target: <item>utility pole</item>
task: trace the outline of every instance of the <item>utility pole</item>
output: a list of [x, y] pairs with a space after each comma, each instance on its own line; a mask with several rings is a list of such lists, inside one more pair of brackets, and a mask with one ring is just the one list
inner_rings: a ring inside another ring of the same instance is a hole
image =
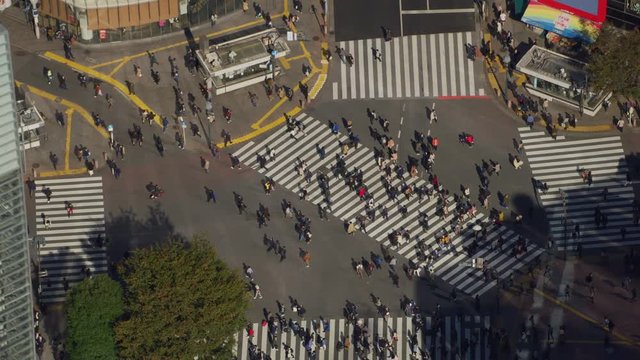
[[30, 1], [32, 5], [32, 15], [33, 17], [35, 34], [37, 39], [40, 39], [39, 21], [39, 12], [37, 7], [38, 3], [38, 0], [30, 0]]

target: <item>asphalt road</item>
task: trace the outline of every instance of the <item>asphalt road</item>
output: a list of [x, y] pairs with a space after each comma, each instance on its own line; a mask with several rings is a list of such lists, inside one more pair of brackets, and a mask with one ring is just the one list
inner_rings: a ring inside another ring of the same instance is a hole
[[[474, 314], [472, 301], [465, 300], [457, 304], [448, 302], [449, 286], [439, 281], [432, 283], [409, 281], [401, 274], [399, 287], [394, 287], [386, 269], [375, 271], [371, 277], [361, 280], [352, 272], [351, 261], [380, 251], [375, 242], [360, 233], [348, 238], [342, 223], [335, 220], [321, 221], [313, 204], [298, 200], [294, 193], [277, 188], [271, 196], [264, 195], [260, 182], [261, 176], [251, 169], [231, 170], [226, 153], [234, 148], [220, 152], [220, 159], [213, 160], [208, 175], [200, 167], [199, 156], [208, 154], [191, 150], [179, 150], [173, 144], [173, 134], [162, 135], [160, 127], [144, 125], [145, 143], [140, 147], [127, 146], [127, 159], [119, 162], [123, 176], [117, 181], [104, 169], [98, 171], [104, 183], [110, 258], [115, 261], [133, 248], [165, 240], [170, 234], [188, 238], [195, 234], [207, 234], [223, 259], [240, 271], [244, 262], [255, 269], [255, 279], [263, 291], [264, 299], [254, 301], [248, 314], [250, 320], [260, 319], [264, 309], [273, 310], [278, 300], [287, 304], [291, 296], [307, 308], [309, 316], [340, 317], [346, 299], [359, 305], [360, 314], [366, 317], [378, 315], [370, 299], [371, 293], [381, 297], [395, 315], [400, 315], [399, 300], [403, 295], [415, 298], [426, 312], [441, 304], [445, 313]], [[532, 241], [539, 243], [544, 239], [546, 224], [532, 192], [529, 169], [514, 171], [507, 160], [507, 154], [513, 151], [512, 139], [516, 136], [517, 123], [492, 99], [435, 100], [439, 121], [428, 126], [425, 107], [431, 107], [434, 100], [392, 101], [371, 100], [333, 102], [329, 91], [325, 91], [315, 103], [304, 111], [319, 119], [351, 118], [364, 146], [373, 147], [374, 143], [368, 135], [367, 107], [375, 109], [378, 114], [391, 120], [390, 133], [398, 139], [400, 159], [411, 155], [410, 138], [414, 131], [430, 132], [441, 140], [434, 169], [443, 184], [455, 193], [461, 183], [475, 190], [480, 183], [473, 166], [483, 160], [493, 159], [503, 163], [503, 174], [490, 180], [493, 192], [501, 190], [510, 194], [516, 210], [525, 214], [526, 223], [521, 231]], [[127, 140], [126, 130], [138, 121], [136, 109], [117, 96], [117, 108], [109, 114], [103, 101], [97, 103], [90, 92], [77, 87], [74, 73], [36, 57], [24, 56], [15, 62], [16, 78], [47, 89], [41, 70], [45, 63], [56, 71], [65, 71], [70, 90], [49, 89], [110, 118], [116, 126], [116, 139]], [[311, 219], [314, 236], [312, 244], [299, 243], [293, 224], [279, 210], [282, 199], [287, 199]], [[74, 130], [74, 139], [98, 151], [105, 145], [92, 137], [93, 129], [81, 124]], [[264, 233], [277, 239], [289, 249], [287, 259], [282, 262], [272, 253], [267, 253], [263, 240]], [[562, 351], [571, 356], [594, 354], [606, 357], [597, 344], [580, 344]], [[255, 212], [260, 202], [271, 209], [272, 220], [266, 228], [258, 228]], [[160, 200], [149, 200], [144, 185], [150, 181], [158, 183], [167, 191]], [[462, 131], [472, 132], [476, 138], [476, 146], [470, 149], [458, 143], [457, 136]], [[233, 201], [233, 191], [242, 195], [248, 207], [248, 214], [239, 215]], [[494, 311], [495, 289], [482, 298], [482, 313]], [[162, 158], [152, 144], [152, 134], [161, 135], [167, 152]], [[520, 314], [517, 303], [503, 304], [503, 312], [516, 318]], [[306, 269], [298, 255], [300, 248], [311, 252], [311, 267]], [[204, 185], [216, 190], [217, 204], [205, 202]], [[625, 359], [631, 351], [622, 348], [613, 353]], [[599, 332], [589, 330], [575, 335], [594, 337]], [[533, 206], [534, 219], [530, 223], [526, 216]], [[514, 320], [511, 324], [515, 335], [518, 326]], [[582, 320], [568, 319], [578, 325]], [[48, 152], [47, 144], [41, 151]], [[195, 140], [189, 135], [187, 142]]]
[[475, 29], [475, 16], [473, 10], [473, 5], [470, 1], [460, 0], [453, 1], [435, 0], [428, 1], [408, 0], [397, 2], [390, 2], [382, 0], [353, 0], [349, 1], [334, 1], [334, 7], [333, 12], [335, 27], [335, 41], [342, 41], [364, 39], [383, 38], [381, 26], [391, 30], [392, 36], [400, 36], [472, 31]]

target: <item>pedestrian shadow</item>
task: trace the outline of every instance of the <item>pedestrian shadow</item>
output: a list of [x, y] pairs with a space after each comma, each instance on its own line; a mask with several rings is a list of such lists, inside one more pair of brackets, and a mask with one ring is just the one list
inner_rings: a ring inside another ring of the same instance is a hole
[[[516, 193], [511, 196], [511, 204], [512, 216], [506, 220], [504, 224], [509, 227], [516, 228], [516, 232], [520, 233], [541, 247], [545, 247], [547, 245], [543, 239], [547, 237], [549, 233], [549, 229], [545, 211], [541, 204], [539, 199], [536, 195], [532, 198], [530, 194], [524, 193]], [[531, 185], [535, 194], [539, 194], [536, 186], [540, 186], [538, 179], [531, 178]], [[523, 220], [521, 224], [516, 224], [515, 217], [518, 214], [523, 216]]]
[[175, 227], [165, 212], [161, 209], [159, 204], [155, 204], [147, 207], [148, 214], [144, 214], [137, 212], [130, 208], [126, 209], [121, 208], [118, 213], [111, 213], [107, 214], [106, 226], [109, 245], [107, 249], [107, 254], [110, 261], [116, 262], [122, 259], [128, 252], [137, 248], [147, 246], [165, 241], [170, 238], [175, 239], [183, 238], [183, 236], [175, 233]]

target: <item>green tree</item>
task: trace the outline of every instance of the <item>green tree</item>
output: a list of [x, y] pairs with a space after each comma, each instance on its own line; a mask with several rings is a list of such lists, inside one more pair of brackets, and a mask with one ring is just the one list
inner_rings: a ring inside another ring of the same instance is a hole
[[590, 86], [598, 90], [611, 91], [617, 94], [632, 98], [640, 98], [640, 31], [636, 31], [624, 32], [609, 25], [605, 25], [595, 43], [591, 45], [591, 58], [587, 68], [590, 76], [589, 81]]
[[248, 295], [243, 279], [218, 258], [215, 251], [203, 237], [195, 237], [190, 243], [174, 241], [137, 250], [119, 265], [119, 271], [125, 283], [126, 314], [114, 329], [121, 359], [193, 359], [196, 355], [201, 359], [230, 359], [233, 346], [233, 335], [245, 325], [244, 314], [248, 304]]
[[100, 360], [117, 359], [117, 355], [113, 328], [113, 324], [124, 312], [123, 291], [119, 283], [113, 280], [106, 274], [101, 274], [84, 280], [72, 288], [67, 298], [65, 309], [68, 333], [67, 348], [71, 359], [83, 360], [88, 359]]

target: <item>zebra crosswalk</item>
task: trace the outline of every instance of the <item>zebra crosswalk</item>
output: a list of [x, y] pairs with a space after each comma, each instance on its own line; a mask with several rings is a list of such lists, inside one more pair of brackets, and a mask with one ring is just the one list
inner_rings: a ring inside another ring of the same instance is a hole
[[[480, 80], [476, 83], [475, 73], [480, 71], [473, 62], [466, 57], [465, 43], [473, 43], [471, 32], [454, 33], [406, 36], [398, 37], [386, 42], [381, 38], [340, 42], [338, 46], [354, 57], [352, 67], [343, 60], [339, 67], [341, 81], [333, 83], [333, 99], [411, 98], [449, 96], [485, 96]], [[379, 52], [373, 53], [376, 48]]]
[[[393, 343], [393, 332], [398, 336], [393, 350], [399, 359], [409, 359], [413, 349], [418, 354], [422, 351], [431, 354], [431, 359], [438, 360], [452, 359], [479, 360], [490, 359], [489, 337], [490, 317], [475, 315], [473, 316], [453, 316], [443, 317], [437, 325], [432, 317], [425, 317], [423, 328], [417, 327], [411, 317], [383, 318], [368, 318], [359, 320], [360, 324], [367, 327], [371, 350], [366, 359], [388, 358], [387, 355], [376, 357], [373, 349], [376, 338], [386, 339], [389, 343]], [[303, 338], [291, 331], [285, 332], [277, 331], [273, 342], [277, 347], [272, 347], [269, 340], [268, 326], [263, 326], [259, 323], [252, 323], [244, 330], [235, 335], [236, 345], [234, 355], [236, 360], [249, 360], [262, 358], [255, 354], [264, 353], [274, 360], [286, 360], [285, 345], [291, 348], [292, 358], [299, 360], [311, 359], [303, 344]], [[355, 352], [353, 345], [346, 348], [337, 344], [344, 344], [346, 339], [353, 343], [354, 328], [360, 325], [341, 319], [328, 319], [329, 331], [325, 332], [321, 325], [317, 333], [312, 321], [302, 320], [298, 322], [301, 329], [308, 330], [316, 344], [315, 349], [316, 360], [350, 360], [359, 359]], [[326, 340], [326, 346], [320, 346], [320, 338]], [[253, 336], [249, 336], [249, 327], [253, 330]]]
[[[378, 242], [395, 249], [397, 253], [416, 264], [429, 267], [433, 273], [463, 292], [472, 296], [481, 295], [495, 286], [497, 278], [505, 278], [541, 254], [544, 249], [528, 243], [528, 250], [521, 257], [512, 255], [517, 243], [527, 242], [513, 231], [503, 226], [497, 226], [481, 213], [465, 218], [457, 232], [451, 224], [456, 216], [454, 196], [449, 196], [446, 214], [441, 216], [442, 209], [437, 196], [421, 200], [416, 197], [398, 197], [397, 202], [389, 198], [382, 180], [383, 174], [376, 164], [373, 152], [362, 145], [345, 157], [348, 169], [356, 167], [363, 172], [363, 179], [375, 203], [387, 209], [388, 217], [379, 216], [366, 226], [366, 234]], [[259, 143], [250, 142], [232, 154], [240, 161], [272, 179], [281, 186], [298, 194], [302, 186], [307, 189], [306, 200], [324, 207], [325, 197], [318, 181], [308, 182], [294, 170], [303, 160], [312, 174], [327, 173], [341, 151], [339, 144], [349, 142], [345, 135], [335, 136], [327, 125], [302, 113], [298, 118], [306, 128], [307, 136], [299, 141], [288, 134], [285, 127], [279, 128], [268, 137]], [[326, 211], [346, 223], [365, 214], [365, 203], [341, 178], [333, 177], [329, 181], [332, 204]], [[481, 225], [487, 229], [487, 246], [483, 246], [470, 256], [467, 250], [476, 240], [475, 225]], [[404, 182], [417, 186], [433, 187], [421, 178], [405, 175], [402, 180], [395, 176], [390, 182], [394, 187]], [[264, 156], [267, 148], [276, 152], [278, 158], [263, 169], [259, 164], [258, 157]], [[409, 241], [399, 242], [396, 246], [390, 234], [401, 228], [409, 234]], [[493, 277], [481, 268], [472, 266], [472, 259], [482, 258], [489, 269], [493, 270]], [[448, 248], [437, 240], [444, 232], [451, 237]], [[420, 213], [426, 213], [429, 219], [429, 226], [424, 226]], [[318, 155], [318, 148], [324, 148], [326, 153], [324, 158]], [[418, 243], [424, 243], [428, 249], [418, 247]], [[406, 214], [401, 210], [401, 206], [406, 206]], [[501, 242], [505, 247], [494, 245]], [[427, 255], [434, 257], [430, 262]]]
[[[552, 236], [559, 249], [574, 250], [580, 243], [583, 248], [598, 248], [633, 245], [640, 244], [640, 231], [635, 224], [633, 207], [634, 195], [633, 187], [626, 183], [628, 169], [620, 137], [616, 136], [569, 140], [559, 137], [555, 140], [542, 131], [535, 131], [523, 126], [519, 131], [534, 179], [537, 180], [536, 192], [545, 210]], [[591, 171], [592, 183], [582, 177], [583, 170]], [[597, 221], [595, 214], [597, 208], [601, 215]], [[541, 183], [546, 183], [548, 189], [542, 189]]]
[[[66, 294], [65, 288], [69, 288], [91, 274], [105, 273], [108, 268], [106, 253], [104, 248], [105, 236], [105, 226], [102, 178], [98, 176], [52, 179], [41, 179], [36, 181], [37, 189], [35, 200], [36, 222], [36, 234], [44, 237], [45, 243], [38, 248], [41, 270], [47, 273], [41, 280], [40, 301], [44, 303], [64, 302]], [[51, 197], [49, 202], [44, 191], [45, 187], [51, 190]], [[72, 203], [73, 211], [69, 216], [66, 202]]]

